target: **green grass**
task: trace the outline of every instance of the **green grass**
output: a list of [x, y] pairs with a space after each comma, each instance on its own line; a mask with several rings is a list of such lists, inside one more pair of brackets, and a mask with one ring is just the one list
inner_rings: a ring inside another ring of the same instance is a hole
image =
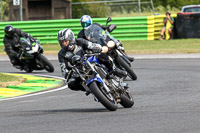
[[21, 78], [13, 76], [0, 73], [0, 78], [1, 76], [0, 80], [0, 84], [2, 82], [7, 82], [10, 81], [8, 82], [16, 81], [20, 81], [21, 79]]
[[129, 41], [122, 41], [124, 45], [125, 49], [127, 53], [144, 54], [155, 54], [160, 53], [158, 54], [164, 53], [162, 54], [169, 53], [200, 53], [200, 39], [176, 39], [172, 40], [161, 40], [163, 41], [157, 40], [149, 41], [145, 40]]
[[[127, 53], [138, 54], [153, 54], [160, 53], [158, 54], [165, 53], [200, 53], [200, 39], [175, 39], [173, 40], [161, 40], [163, 41], [157, 40], [151, 40], [153, 41], [145, 40], [138, 40], [126, 41], [122, 41], [123, 44]], [[46, 54], [57, 54], [60, 49], [60, 46], [57, 44], [43, 44], [44, 52]], [[5, 52], [3, 52], [4, 47], [2, 46], [0, 46], [0, 54], [4, 53], [5, 55]]]

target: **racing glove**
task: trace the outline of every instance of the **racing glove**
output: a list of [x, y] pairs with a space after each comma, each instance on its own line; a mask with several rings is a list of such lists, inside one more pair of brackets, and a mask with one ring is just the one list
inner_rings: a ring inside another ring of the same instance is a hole
[[33, 37], [28, 38], [33, 42], [35, 42], [37, 39]]
[[94, 43], [89, 42], [88, 46], [89, 47], [87, 48], [92, 50], [92, 52], [97, 53], [101, 52], [102, 50], [102, 46], [100, 44]]
[[32, 42], [36, 41], [36, 38], [32, 37], [28, 32], [25, 36], [25, 37], [29, 38]]

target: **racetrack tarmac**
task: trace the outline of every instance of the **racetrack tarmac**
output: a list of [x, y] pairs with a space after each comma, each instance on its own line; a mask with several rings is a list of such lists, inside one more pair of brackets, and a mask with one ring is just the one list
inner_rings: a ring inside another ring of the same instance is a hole
[[[133, 64], [133, 68], [138, 77], [138, 81], [131, 81], [130, 79], [126, 79], [126, 81], [129, 85], [135, 101], [135, 105], [129, 109], [125, 109], [120, 106], [118, 110], [114, 112], [107, 111], [101, 104], [94, 101], [91, 95], [87, 97], [81, 92], [77, 92], [66, 89], [40, 95], [4, 101], [0, 101], [0, 131], [3, 133], [24, 133], [28, 132], [33, 133], [40, 132], [57, 133], [81, 133], [85, 132], [108, 133], [120, 133], [124, 132], [139, 133], [199, 133], [200, 129], [199, 125], [200, 121], [200, 79], [200, 58], [169, 58], [139, 59], [137, 57]], [[0, 72], [24, 73], [12, 67], [8, 61], [1, 61], [0, 68]], [[62, 77], [58, 61], [56, 59], [50, 62], [52, 62], [55, 68], [55, 73], [48, 73], [44, 71], [39, 72], [39, 71], [34, 72], [31, 74], [40, 74], [58, 76]]]

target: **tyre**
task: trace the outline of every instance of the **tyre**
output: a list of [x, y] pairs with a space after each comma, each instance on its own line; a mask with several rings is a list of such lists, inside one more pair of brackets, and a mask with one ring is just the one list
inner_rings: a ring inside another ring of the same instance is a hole
[[129, 65], [119, 56], [117, 56], [116, 59], [117, 63], [121, 65], [119, 66], [122, 66], [127, 72], [129, 77], [133, 80], [137, 80], [137, 76], [136, 75]]
[[125, 108], [131, 108], [134, 104], [134, 100], [132, 96], [129, 92], [124, 92], [126, 93], [122, 93], [120, 97], [121, 97], [120, 100], [121, 100], [120, 104]]
[[104, 107], [105, 107], [109, 110], [112, 111], [116, 111], [118, 107], [117, 103], [113, 97], [111, 96], [113, 95], [106, 94], [105, 90], [104, 92], [104, 87], [100, 85], [100, 84], [96, 82], [93, 82], [89, 84], [89, 87], [91, 91], [94, 95]]
[[52, 64], [50, 62], [44, 55], [40, 54], [38, 57], [39, 59], [44, 65], [45, 70], [49, 72], [54, 72], [54, 68]]

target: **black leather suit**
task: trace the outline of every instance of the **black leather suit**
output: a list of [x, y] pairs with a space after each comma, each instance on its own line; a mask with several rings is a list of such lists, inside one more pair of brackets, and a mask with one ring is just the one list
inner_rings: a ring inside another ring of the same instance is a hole
[[[65, 51], [62, 49], [59, 51], [58, 56], [58, 60], [60, 64], [62, 74], [66, 79], [66, 75], [67, 76], [70, 69], [71, 63], [72, 65], [72, 60], [71, 60], [74, 55], [78, 55], [82, 56], [85, 52], [86, 49], [88, 49], [89, 41], [86, 40], [82, 38], [79, 38], [75, 40], [74, 48], [73, 51]], [[84, 88], [80, 85], [80, 78], [78, 77], [76, 77], [76, 75], [72, 73], [72, 75], [70, 75], [70, 79], [68, 81], [68, 87], [72, 90], [83, 90], [84, 92]]]
[[[106, 53], [102, 53], [98, 58], [100, 62], [106, 66], [109, 70], [113, 70], [112, 69], [113, 64], [112, 63], [109, 59], [107, 54]], [[78, 33], [77, 38], [83, 38], [87, 40], [86, 35], [85, 37], [84, 29], [83, 29]], [[100, 27], [104, 30], [106, 30], [107, 26], [102, 25], [98, 23], [93, 23], [96, 25]]]
[[14, 28], [14, 33], [12, 37], [9, 37], [5, 35], [4, 38], [3, 42], [5, 47], [5, 51], [9, 57], [12, 64], [15, 65], [20, 65], [19, 62], [19, 58], [18, 60], [19, 54], [19, 45], [20, 37], [33, 37], [30, 34], [26, 33], [21, 30], [17, 28]]

